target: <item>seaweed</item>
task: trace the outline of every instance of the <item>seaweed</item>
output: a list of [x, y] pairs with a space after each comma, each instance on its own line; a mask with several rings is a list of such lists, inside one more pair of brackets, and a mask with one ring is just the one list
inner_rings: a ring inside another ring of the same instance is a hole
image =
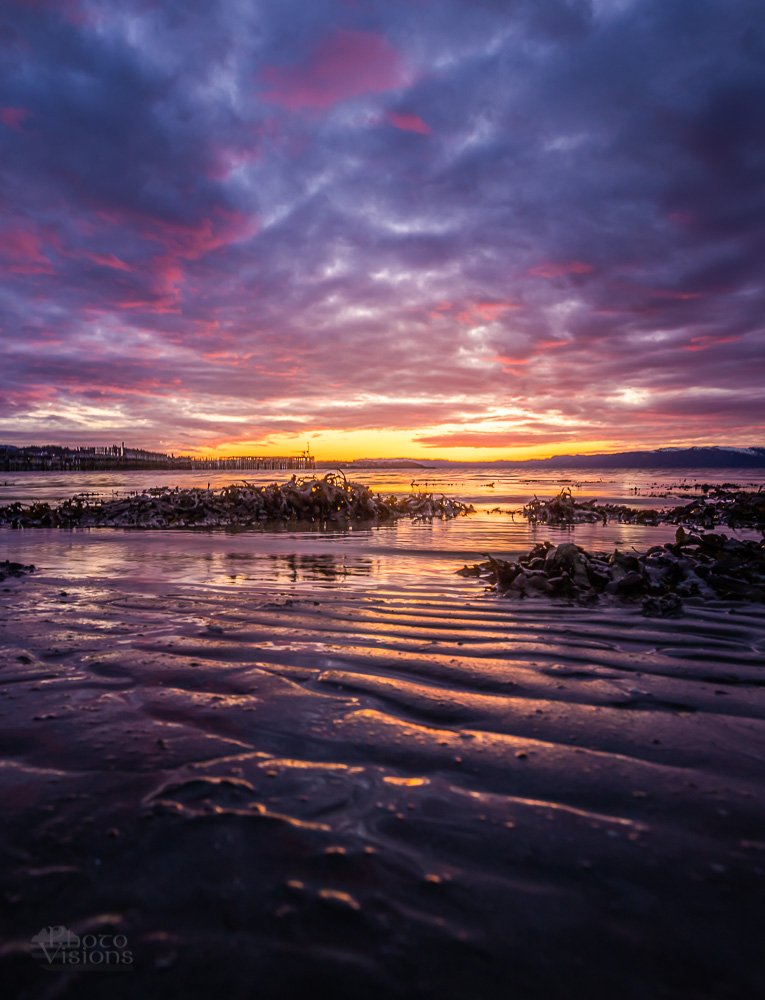
[[765, 529], [765, 492], [740, 490], [731, 491], [723, 487], [708, 490], [704, 496], [693, 499], [690, 503], [664, 511], [653, 509], [635, 508], [620, 504], [598, 503], [594, 500], [575, 501], [569, 487], [564, 487], [557, 496], [542, 500], [535, 496], [519, 511], [533, 524], [544, 524], [555, 526], [614, 521], [620, 523], [656, 526], [661, 523], [683, 524], [708, 529], [722, 525], [733, 529], [746, 527]]
[[121, 498], [101, 500], [81, 495], [70, 498], [55, 506], [39, 502], [27, 506], [17, 502], [0, 508], [0, 523], [16, 528], [51, 527], [73, 528], [77, 527], [168, 528], [256, 528], [271, 524], [303, 523], [314, 525], [340, 525], [356, 522], [380, 523], [405, 518], [425, 520], [451, 518], [471, 513], [474, 508], [442, 495], [424, 493], [401, 497], [396, 496], [382, 497], [365, 486], [349, 481], [341, 471], [317, 477], [292, 478], [284, 484], [255, 485], [245, 481], [218, 489], [188, 488], [155, 488]]
[[765, 603], [765, 542], [733, 539], [721, 533], [689, 534], [680, 526], [674, 543], [653, 546], [644, 552], [589, 552], [571, 542], [556, 545], [549, 541], [538, 543], [527, 553], [516, 560], [504, 560], [488, 556], [485, 562], [457, 570], [458, 575], [483, 578], [491, 590], [506, 596], [520, 598], [539, 595], [570, 598], [578, 602], [590, 602], [605, 593], [631, 601], [642, 600], [644, 614], [665, 616], [681, 612], [684, 598], [742, 600]]
[[761, 486], [757, 491], [730, 490], [724, 486], [707, 490], [704, 497], [694, 499], [690, 503], [673, 508], [664, 515], [664, 520], [668, 522], [695, 526], [707, 529], [722, 525], [732, 529], [750, 527], [765, 530], [765, 492]]
[[611, 521], [649, 525], [658, 525], [661, 516], [659, 512], [653, 509], [639, 509], [617, 504], [598, 504], [594, 499], [582, 502], [574, 500], [569, 487], [563, 487], [557, 496], [549, 499], [540, 499], [536, 496], [521, 509], [521, 513], [533, 524], [545, 524], [557, 526], [601, 522], [605, 524]]
[[5, 560], [0, 563], [0, 582], [4, 581], [9, 577], [18, 578], [35, 571], [35, 566], [31, 564], [27, 565], [11, 561]]

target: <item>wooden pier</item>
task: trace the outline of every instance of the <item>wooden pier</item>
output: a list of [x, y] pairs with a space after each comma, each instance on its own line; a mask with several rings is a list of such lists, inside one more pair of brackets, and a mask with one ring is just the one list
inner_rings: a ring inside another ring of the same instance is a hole
[[73, 448], [57, 446], [37, 446], [17, 447], [0, 445], [0, 471], [110, 471], [143, 470], [224, 471], [275, 470], [315, 470], [315, 458], [308, 450], [296, 456], [240, 456], [195, 458], [128, 448], [122, 445]]
[[315, 457], [303, 454], [298, 456], [282, 457], [268, 457], [240, 456], [225, 458], [211, 458], [191, 459], [188, 467], [192, 469], [208, 470], [311, 470], [315, 468]]

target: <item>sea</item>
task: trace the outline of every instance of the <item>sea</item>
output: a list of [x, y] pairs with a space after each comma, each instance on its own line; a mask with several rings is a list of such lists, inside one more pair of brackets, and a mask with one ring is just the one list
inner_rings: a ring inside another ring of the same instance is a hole
[[[554, 528], [530, 525], [519, 511], [532, 497], [549, 498], [568, 488], [575, 499], [619, 503], [640, 508], [673, 507], [703, 495], [701, 487], [728, 484], [750, 489], [765, 484], [765, 470], [577, 470], [533, 471], [466, 464], [427, 469], [353, 469], [342, 473], [384, 495], [426, 492], [454, 497], [477, 508], [474, 515], [449, 521], [419, 522], [399, 521], [391, 525], [303, 531], [281, 526], [253, 532], [187, 531], [126, 532], [110, 529], [12, 532], [0, 528], [0, 557], [33, 562], [57, 572], [74, 571], [85, 575], [102, 574], [233, 588], [255, 585], [266, 590], [288, 583], [368, 588], [381, 584], [403, 583], [449, 587], [452, 569], [490, 554], [499, 557], [526, 552], [537, 540], [571, 540], [588, 549], [639, 548], [671, 539], [676, 529], [672, 525], [655, 527], [597, 523]], [[268, 483], [286, 481], [291, 473], [180, 472], [152, 471], [61, 473], [57, 472], [9, 473], [0, 482], [0, 506], [14, 501], [55, 503], [77, 494], [109, 499], [157, 487], [219, 487], [236, 482]], [[334, 470], [317, 470], [319, 477]]]

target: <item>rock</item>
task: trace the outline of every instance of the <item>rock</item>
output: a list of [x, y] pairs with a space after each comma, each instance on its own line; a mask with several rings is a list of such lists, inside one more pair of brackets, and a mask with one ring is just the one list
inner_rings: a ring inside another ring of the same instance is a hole
[[647, 616], [654, 617], [673, 617], [679, 615], [682, 611], [683, 607], [682, 600], [676, 595], [672, 594], [669, 594], [657, 597], [649, 597], [644, 600], [642, 606], [642, 613]]
[[[458, 571], [463, 575], [486, 575], [498, 592], [514, 596], [549, 596], [573, 598], [582, 602], [592, 600], [601, 591], [625, 600], [643, 599], [643, 613], [663, 617], [681, 613], [683, 597], [765, 602], [765, 542], [741, 541], [721, 535], [690, 535], [683, 533], [681, 543], [652, 547], [644, 553], [629, 554], [614, 552], [609, 558], [600, 553], [588, 553], [569, 541], [556, 546], [548, 542], [534, 546], [530, 552], [516, 561], [488, 558], [487, 562]], [[538, 566], [544, 551], [543, 567]]]
[[549, 551], [545, 560], [545, 569], [547, 572], [564, 570], [573, 571], [578, 561], [580, 555], [580, 551], [579, 547], [572, 543], [561, 543], [553, 550]]
[[642, 575], [636, 571], [628, 571], [616, 584], [616, 592], [620, 594], [632, 594], [643, 588], [644, 581]]

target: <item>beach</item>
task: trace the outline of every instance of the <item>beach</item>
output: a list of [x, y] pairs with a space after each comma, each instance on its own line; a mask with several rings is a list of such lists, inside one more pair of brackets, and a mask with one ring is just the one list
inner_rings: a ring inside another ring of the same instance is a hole
[[[674, 539], [676, 527], [594, 523], [565, 528], [535, 527], [507, 511], [568, 484], [575, 494], [650, 507], [679, 504], [697, 482], [753, 481], [752, 471], [540, 473], [536, 481], [486, 470], [384, 470], [357, 475], [380, 491], [408, 492], [413, 479], [477, 506], [470, 517], [329, 530], [224, 531], [0, 529], [0, 558], [37, 566], [35, 572], [0, 583], [0, 790], [4, 807], [0, 973], [19, 997], [208, 995], [287, 998], [318, 990], [337, 997], [688, 998], [754, 997], [765, 986], [760, 937], [765, 866], [764, 605], [741, 601], [687, 601], [679, 617], [645, 617], [638, 603], [607, 598], [590, 605], [544, 599], [508, 600], [456, 571], [487, 556], [517, 556], [539, 540], [572, 541], [590, 550], [642, 550]], [[61, 499], [81, 489], [111, 494], [188, 481], [143, 475], [8, 477], [0, 502]], [[64, 927], [79, 939], [119, 939], [120, 960], [108, 969], [80, 947], [78, 964], [55, 968], [29, 941], [47, 927]]]

